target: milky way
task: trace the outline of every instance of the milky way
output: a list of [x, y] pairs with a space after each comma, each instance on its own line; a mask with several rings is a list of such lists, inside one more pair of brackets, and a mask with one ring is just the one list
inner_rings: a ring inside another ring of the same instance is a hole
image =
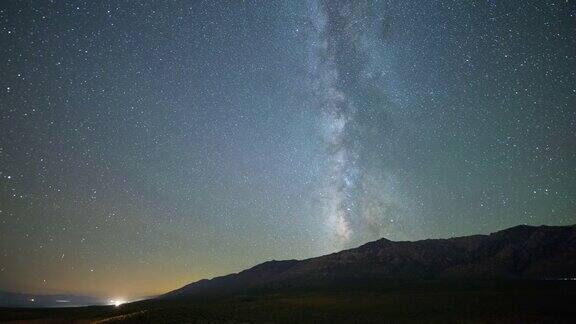
[[312, 257], [378, 239], [409, 240], [486, 233], [521, 224], [566, 225], [576, 223], [576, 45], [575, 2], [560, 0], [476, 1], [440, 1], [112, 1], [56, 1], [0, 1], [0, 291], [89, 294], [116, 300], [162, 293], [196, 280], [236, 272], [264, 261]]
[[[326, 166], [323, 185], [320, 189], [322, 212], [330, 232], [332, 242], [340, 247], [378, 236], [394, 227], [398, 236], [402, 236], [403, 208], [396, 199], [386, 177], [386, 165], [371, 163], [378, 158], [372, 155], [381, 150], [390, 136], [395, 136], [388, 128], [391, 121], [390, 109], [394, 106], [387, 99], [385, 74], [388, 67], [382, 57], [390, 54], [386, 52], [390, 22], [390, 18], [378, 13], [385, 13], [389, 7], [367, 2], [348, 3], [321, 2], [311, 5], [313, 33], [310, 39], [311, 63], [311, 78], [317, 100], [314, 104], [323, 115], [320, 119], [321, 135], [326, 147]], [[378, 141], [378, 147], [371, 146], [375, 137]]]

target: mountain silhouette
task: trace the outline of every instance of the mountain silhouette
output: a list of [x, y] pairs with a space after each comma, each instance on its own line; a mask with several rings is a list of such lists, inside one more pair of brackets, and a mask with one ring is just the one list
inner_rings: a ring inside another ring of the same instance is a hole
[[319, 287], [368, 284], [397, 279], [448, 279], [452, 278], [483, 279], [499, 278], [516, 279], [569, 279], [576, 278], [576, 226], [531, 226], [521, 225], [486, 235], [476, 235], [443, 239], [429, 239], [417, 241], [393, 241], [382, 239], [367, 243], [359, 247], [323, 256], [300, 260], [269, 261], [237, 273], [192, 283], [158, 297], [165, 299], [203, 295], [221, 295], [243, 293], [253, 291], [269, 291], [287, 289], [305, 289]]
[[57, 294], [47, 295], [27, 293], [19, 293], [4, 291], [0, 291], [0, 307], [73, 307], [93, 305], [102, 305], [107, 304], [107, 301], [100, 298], [88, 296], [69, 294]]

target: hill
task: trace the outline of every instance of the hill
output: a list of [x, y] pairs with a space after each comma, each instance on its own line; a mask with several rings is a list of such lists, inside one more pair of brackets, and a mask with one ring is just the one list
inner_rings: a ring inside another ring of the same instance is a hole
[[576, 226], [541, 226], [537, 227], [522, 225], [487, 235], [477, 235], [444, 239], [430, 239], [418, 241], [404, 241], [398, 242], [382, 239], [368, 243], [356, 248], [318, 257], [302, 260], [271, 261], [260, 264], [241, 272], [211, 279], [195, 282], [161, 296], [159, 298], [174, 298], [197, 295], [222, 295], [256, 291], [268, 291], [292, 289], [304, 289], [317, 287], [350, 286], [375, 283], [392, 279], [488, 279], [492, 278], [523, 279], [568, 279], [576, 277]]
[[36, 294], [17, 293], [4, 291], [0, 291], [0, 307], [28, 307], [32, 308], [37, 307], [74, 307], [90, 305], [101, 305], [106, 304], [106, 301], [95, 297], [67, 294], [42, 295]]
[[356, 248], [305, 260], [269, 261], [238, 273], [193, 283], [156, 298], [117, 306], [99, 306], [68, 308], [0, 308], [0, 322], [103, 323], [384, 323], [573, 323], [576, 313], [573, 303], [576, 298], [576, 280], [566, 280], [576, 277], [576, 227], [518, 226], [491, 234], [410, 242], [395, 242], [384, 239], [368, 243]]

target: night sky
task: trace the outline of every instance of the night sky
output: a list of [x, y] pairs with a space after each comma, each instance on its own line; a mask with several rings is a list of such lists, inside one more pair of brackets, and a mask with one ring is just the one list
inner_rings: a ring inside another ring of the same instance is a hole
[[576, 7], [574, 1], [523, 0], [519, 1], [395, 1], [376, 2], [254, 1], [1, 1], [0, 6], [0, 290], [36, 293], [72, 293], [131, 298], [161, 293], [199, 279], [235, 272], [266, 260], [313, 257], [381, 238], [405, 240], [487, 233], [520, 224], [576, 224]]

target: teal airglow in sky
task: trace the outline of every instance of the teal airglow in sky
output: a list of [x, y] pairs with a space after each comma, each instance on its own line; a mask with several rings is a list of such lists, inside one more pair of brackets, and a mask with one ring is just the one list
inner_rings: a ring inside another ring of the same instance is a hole
[[269, 259], [304, 258], [328, 253], [379, 238], [406, 240], [485, 233], [520, 224], [576, 224], [576, 11], [573, 1], [491, 1], [140, 1], [13, 1], [0, 3], [0, 290], [37, 293], [74, 293], [129, 299], [165, 292], [195, 280], [235, 272]]

